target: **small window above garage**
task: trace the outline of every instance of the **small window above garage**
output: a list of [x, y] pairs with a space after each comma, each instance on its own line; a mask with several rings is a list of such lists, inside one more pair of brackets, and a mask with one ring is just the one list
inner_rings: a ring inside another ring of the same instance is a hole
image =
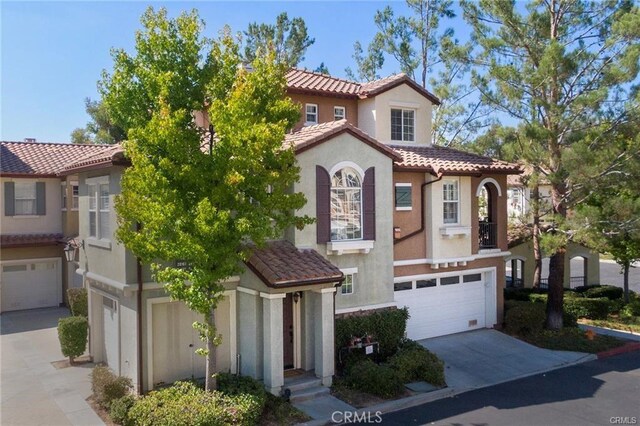
[[395, 204], [396, 210], [401, 211], [407, 211], [412, 209], [412, 195], [411, 193], [412, 187], [411, 183], [395, 183]]

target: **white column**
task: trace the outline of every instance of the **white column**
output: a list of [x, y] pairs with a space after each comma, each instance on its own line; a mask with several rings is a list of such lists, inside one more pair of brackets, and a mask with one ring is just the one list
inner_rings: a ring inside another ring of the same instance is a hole
[[314, 327], [315, 347], [315, 375], [322, 380], [323, 386], [331, 386], [334, 373], [334, 365], [335, 361], [334, 356], [334, 297], [335, 287], [316, 290], [314, 290], [314, 305], [315, 323]]
[[263, 382], [268, 391], [275, 395], [279, 395], [284, 384], [283, 333], [283, 300], [287, 294], [270, 294], [260, 292], [263, 303], [263, 375]]

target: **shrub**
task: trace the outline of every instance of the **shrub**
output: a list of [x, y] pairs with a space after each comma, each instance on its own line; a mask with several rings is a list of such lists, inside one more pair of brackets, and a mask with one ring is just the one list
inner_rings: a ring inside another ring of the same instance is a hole
[[129, 411], [134, 404], [137, 399], [132, 395], [126, 395], [122, 397], [117, 399], [116, 399], [111, 402], [109, 413], [111, 418], [115, 423], [126, 426], [130, 424], [128, 415]]
[[109, 409], [113, 401], [119, 399], [128, 395], [132, 387], [132, 382], [130, 378], [115, 375], [107, 366], [96, 366], [93, 370], [91, 374], [92, 390], [97, 403], [105, 409]]
[[87, 290], [84, 288], [69, 288], [67, 291], [67, 295], [69, 306], [70, 311], [73, 316], [81, 316], [87, 318], [88, 316], [88, 301]]
[[374, 341], [378, 342], [379, 346], [379, 354], [381, 359], [385, 360], [396, 352], [399, 345], [404, 337], [406, 328], [406, 323], [409, 317], [408, 311], [405, 307], [401, 309], [386, 310], [364, 315], [357, 315], [335, 320], [335, 333], [336, 355], [340, 353], [340, 348], [347, 346], [352, 336], [360, 337], [366, 334], [372, 335]]
[[505, 325], [506, 331], [510, 334], [525, 336], [537, 333], [542, 330], [545, 322], [545, 309], [543, 304], [539, 303], [530, 303], [530, 304], [514, 307], [509, 310], [505, 316]]
[[605, 297], [611, 300], [615, 300], [623, 298], [623, 289], [619, 287], [608, 285], [603, 286], [588, 288], [584, 293], [585, 297], [590, 298], [600, 298]]
[[442, 386], [446, 385], [444, 373], [444, 364], [437, 356], [418, 344], [419, 347], [411, 346], [400, 349], [397, 354], [390, 358], [389, 365], [396, 370], [402, 383], [407, 383], [415, 381], [425, 381], [436, 386]]
[[385, 398], [390, 398], [399, 395], [404, 389], [403, 383], [397, 371], [387, 366], [379, 365], [368, 359], [355, 364], [350, 367], [345, 378], [345, 383], [351, 388]]
[[87, 342], [88, 328], [88, 323], [87, 318], [78, 316], [71, 316], [73, 317], [61, 318], [58, 322], [58, 335], [63, 355], [69, 358], [71, 363], [73, 363], [73, 359], [82, 355], [85, 351]]
[[628, 317], [633, 316], [640, 316], [640, 300], [636, 300], [632, 301], [626, 305], [624, 307], [621, 311], [623, 315]]
[[598, 284], [593, 284], [595, 285], [578, 286], [572, 289], [575, 292], [581, 294], [586, 292], [591, 289], [602, 287]]
[[529, 295], [529, 301], [533, 303], [542, 303], [546, 304], [548, 299], [548, 295], [546, 294], [535, 294], [535, 293]]
[[219, 373], [217, 376], [217, 380], [218, 390], [224, 394], [229, 396], [246, 395], [254, 396], [260, 407], [261, 412], [267, 400], [267, 392], [263, 384], [252, 378], [247, 376], [239, 376], [228, 373]]
[[173, 386], [149, 393], [146, 397], [136, 400], [128, 415], [131, 425], [175, 426], [204, 425], [214, 426], [234, 424], [241, 425], [252, 425], [257, 423], [262, 411], [255, 396], [245, 394], [230, 396], [217, 391], [208, 392], [188, 382], [176, 382]]
[[608, 315], [610, 302], [607, 298], [577, 298], [573, 299], [566, 299], [564, 302], [564, 307], [565, 311], [570, 313], [578, 318], [599, 319], [606, 319]]
[[529, 295], [530, 295], [536, 292], [536, 290], [531, 288], [504, 288], [504, 300], [529, 301]]

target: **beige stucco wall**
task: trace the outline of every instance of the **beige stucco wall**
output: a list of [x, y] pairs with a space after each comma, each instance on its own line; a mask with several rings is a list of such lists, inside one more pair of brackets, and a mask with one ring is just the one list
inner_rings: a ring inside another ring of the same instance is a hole
[[294, 93], [287, 93], [290, 97], [300, 108], [300, 119], [294, 126], [294, 130], [299, 129], [305, 125], [306, 116], [305, 113], [305, 107], [306, 103], [318, 105], [318, 123], [321, 123], [334, 121], [334, 106], [340, 106], [345, 107], [346, 120], [356, 127], [358, 123], [358, 107], [356, 99], [349, 99], [325, 96], [306, 95]]
[[[50, 233], [62, 233], [62, 221], [60, 179], [56, 178], [36, 179], [38, 178], [12, 178], [2, 177], [0, 180], [0, 210], [1, 214], [0, 227], [0, 233], [5, 234], [27, 234]], [[46, 214], [43, 216], [5, 216], [4, 195], [4, 182], [45, 182]]]
[[391, 108], [415, 109], [415, 144], [430, 144], [432, 139], [432, 105], [429, 100], [406, 84], [402, 84], [394, 88], [381, 93], [373, 98], [359, 101], [358, 110], [358, 127], [378, 140], [384, 143], [399, 143], [408, 144], [411, 142], [391, 141]]
[[294, 190], [306, 194], [307, 204], [297, 213], [316, 217], [316, 165], [320, 165], [329, 171], [338, 163], [344, 161], [353, 162], [365, 171], [370, 167], [375, 167], [376, 197], [376, 238], [373, 249], [367, 254], [361, 253], [337, 255], [327, 255], [326, 244], [317, 244], [316, 229], [315, 223], [300, 230], [296, 230], [293, 239], [297, 247], [313, 248], [323, 255], [327, 256], [329, 260], [341, 269], [357, 268], [356, 282], [354, 286], [354, 295], [342, 295], [338, 292], [336, 299], [337, 309], [393, 302], [393, 252], [392, 235], [393, 219], [392, 160], [381, 152], [372, 148], [349, 134], [344, 133], [336, 137], [298, 155], [297, 160], [301, 170], [300, 181], [295, 185]]

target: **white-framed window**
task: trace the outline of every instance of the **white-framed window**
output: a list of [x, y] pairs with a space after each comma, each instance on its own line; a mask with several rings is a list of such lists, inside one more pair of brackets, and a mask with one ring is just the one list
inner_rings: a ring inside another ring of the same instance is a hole
[[341, 289], [341, 294], [344, 295], [349, 295], [354, 293], [355, 274], [345, 274], [345, 278], [342, 284]]
[[391, 141], [408, 142], [415, 142], [415, 110], [411, 109], [403, 109], [391, 108]]
[[305, 107], [305, 123], [308, 124], [317, 124], [318, 122], [318, 105], [316, 104], [306, 104]]
[[98, 239], [110, 239], [110, 226], [109, 222], [110, 216], [110, 204], [109, 181], [103, 178], [101, 179], [95, 179], [87, 180], [88, 185], [89, 207], [89, 236]]
[[412, 198], [411, 194], [412, 188], [412, 183], [395, 183], [395, 206], [397, 211], [408, 211], [412, 210]]
[[455, 224], [459, 223], [459, 184], [457, 180], [445, 180], [443, 183], [443, 222], [446, 224]]
[[335, 121], [345, 119], [346, 117], [346, 108], [343, 106], [334, 106], [334, 119]]
[[358, 172], [353, 167], [344, 167], [334, 173], [331, 179], [331, 204], [330, 208], [331, 224], [331, 241], [350, 240], [357, 240], [362, 239], [362, 178]]
[[37, 197], [36, 182], [15, 182], [14, 187], [15, 216], [24, 216], [37, 215]]
[[61, 201], [62, 211], [67, 210], [67, 187], [66, 182], [61, 182]]
[[77, 182], [72, 182], [71, 186], [72, 188], [72, 210], [78, 210], [79, 204], [79, 186]]

